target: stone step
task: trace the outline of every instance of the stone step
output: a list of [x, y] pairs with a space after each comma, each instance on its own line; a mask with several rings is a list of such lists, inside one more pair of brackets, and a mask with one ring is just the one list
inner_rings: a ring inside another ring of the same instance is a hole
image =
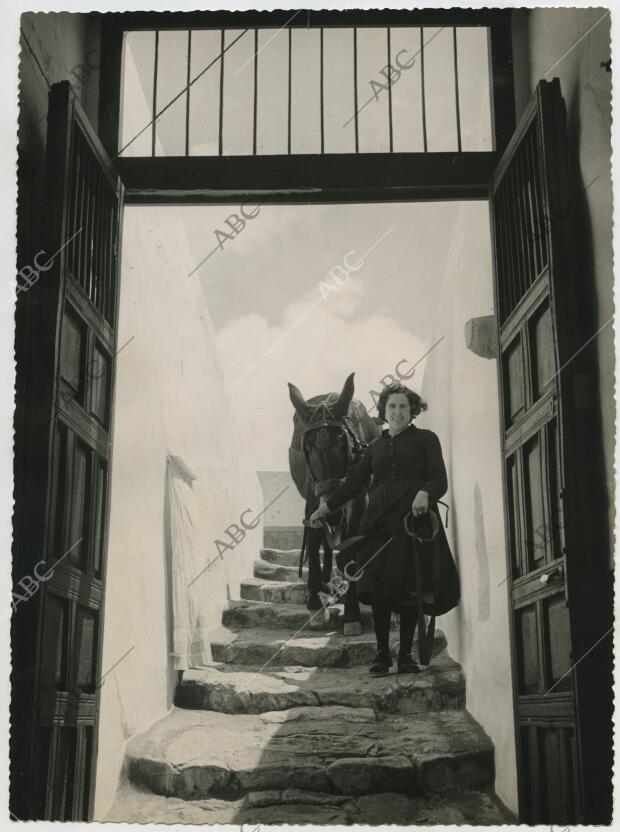
[[213, 798], [190, 800], [162, 796], [130, 783], [124, 783], [117, 793], [113, 804], [108, 813], [101, 821], [127, 823], [212, 825], [225, 824], [237, 826], [247, 824], [378, 825], [393, 824], [401, 826], [420, 825], [468, 825], [477, 826], [515, 824], [516, 820], [502, 805], [490, 789], [476, 791], [459, 789], [422, 796], [412, 797], [392, 792], [358, 796], [340, 795], [294, 788], [252, 791], [235, 800]]
[[259, 674], [241, 666], [220, 664], [186, 671], [176, 692], [175, 705], [186, 708], [212, 710], [227, 713], [262, 713], [301, 706], [336, 705], [360, 708], [371, 708], [377, 711], [410, 714], [449, 709], [463, 709], [465, 705], [465, 680], [463, 670], [444, 651], [420, 674], [398, 675], [393, 671], [388, 677], [370, 678], [367, 666], [348, 668], [307, 668], [298, 666], [272, 671], [269, 667]]
[[212, 797], [235, 798], [252, 791], [301, 789], [313, 792], [359, 795], [392, 791], [408, 795], [436, 793], [453, 788], [480, 789], [490, 785], [493, 778], [493, 744], [479, 726], [464, 710], [414, 716], [379, 715], [371, 709], [324, 706], [296, 708], [259, 714], [229, 714], [173, 708], [160, 722], [128, 743], [126, 757], [129, 780], [158, 794], [196, 800]]
[[[274, 582], [295, 582], [300, 580], [297, 567], [280, 565], [276, 563], [271, 563], [267, 560], [259, 559], [254, 562], [253, 574], [255, 578], [267, 580]], [[308, 568], [304, 566], [302, 572], [302, 576], [301, 580], [307, 581]]]
[[265, 526], [264, 531], [264, 546], [272, 548], [284, 549], [295, 548], [300, 548], [303, 540], [303, 528], [300, 517], [299, 525], [287, 527], [281, 527]]
[[288, 603], [305, 605], [308, 598], [308, 591], [304, 581], [298, 580], [286, 583], [275, 581], [253, 578], [241, 581], [240, 588], [241, 599], [248, 600], [271, 602], [279, 604], [284, 604]]
[[[309, 611], [304, 604], [278, 603], [259, 601], [242, 600], [238, 601], [229, 601], [222, 617], [222, 623], [227, 627], [238, 629], [260, 628], [290, 630], [295, 631], [307, 624], [308, 629], [333, 631], [335, 627], [342, 631], [343, 609], [333, 608], [328, 616], [322, 611], [315, 616], [315, 611]], [[372, 632], [372, 614], [369, 607], [361, 606], [360, 611], [364, 630]], [[397, 629], [397, 618], [392, 616], [391, 629]]]
[[261, 549], [261, 558], [266, 561], [275, 564], [292, 567], [297, 567], [299, 562], [300, 553], [300, 549], [287, 549], [267, 548], [265, 547]]
[[[299, 665], [307, 667], [347, 667], [370, 664], [376, 655], [376, 642], [372, 631], [356, 636], [342, 636], [336, 631], [321, 633], [309, 632], [307, 628], [300, 632], [292, 634], [288, 631], [267, 629], [236, 630], [221, 626], [210, 635], [213, 661], [229, 664], [249, 665], [258, 668], [268, 665], [271, 669], [289, 665]], [[436, 630], [433, 657], [445, 649], [446, 641], [444, 632]], [[392, 633], [391, 644], [393, 651], [398, 640], [398, 633]], [[415, 656], [417, 647], [417, 638], [412, 649]], [[323, 612], [318, 610], [317, 618]]]

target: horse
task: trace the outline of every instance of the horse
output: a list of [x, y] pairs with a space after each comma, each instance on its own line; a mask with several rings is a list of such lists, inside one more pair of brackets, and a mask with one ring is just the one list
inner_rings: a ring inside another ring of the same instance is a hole
[[[289, 451], [289, 466], [291, 475], [301, 496], [305, 501], [304, 537], [300, 559], [300, 576], [304, 553], [308, 558], [308, 610], [319, 610], [322, 606], [319, 593], [331, 579], [333, 551], [345, 539], [357, 534], [366, 502], [367, 487], [335, 513], [327, 516], [327, 523], [321, 528], [314, 528], [307, 524], [309, 516], [319, 505], [319, 500], [326, 500], [345, 479], [350, 469], [360, 457], [366, 445], [379, 435], [380, 429], [376, 420], [369, 416], [364, 405], [354, 398], [354, 372], [346, 380], [340, 394], [332, 393], [317, 395], [307, 401], [295, 385], [288, 383], [290, 398], [295, 410], [293, 417], [293, 434]], [[350, 581], [345, 595], [344, 610], [344, 634], [349, 635], [361, 633], [361, 620], [354, 582]], [[323, 551], [323, 565], [321, 570], [320, 551], [322, 545]]]

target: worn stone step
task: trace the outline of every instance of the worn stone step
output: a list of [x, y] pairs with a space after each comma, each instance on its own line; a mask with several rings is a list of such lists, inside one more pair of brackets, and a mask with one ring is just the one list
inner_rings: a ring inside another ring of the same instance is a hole
[[389, 790], [410, 795], [440, 792], [452, 788], [484, 789], [493, 779], [493, 745], [477, 723], [463, 710], [411, 716], [382, 715], [370, 709], [321, 706], [269, 712], [258, 715], [232, 714], [174, 708], [159, 722], [127, 744], [126, 761], [129, 780], [158, 794], [195, 800], [212, 797], [235, 798], [249, 791], [294, 789], [350, 795], [366, 795]]
[[261, 558], [266, 561], [275, 564], [292, 567], [298, 567], [300, 553], [300, 549], [278, 549], [265, 547], [261, 549]]
[[303, 528], [300, 517], [299, 525], [284, 527], [273, 527], [265, 526], [264, 531], [264, 546], [271, 548], [285, 549], [300, 548], [303, 540]]
[[123, 783], [116, 796], [113, 804], [105, 817], [94, 819], [108, 822], [211, 825], [218, 824], [240, 825], [247, 824], [378, 825], [393, 824], [401, 826], [418, 825], [472, 825], [476, 826], [514, 824], [516, 820], [502, 805], [490, 789], [477, 791], [460, 789], [414, 797], [391, 792], [359, 796], [339, 795], [294, 788], [252, 791], [237, 799], [212, 798], [189, 800], [159, 795], [130, 783]]
[[[343, 620], [343, 607], [333, 608], [328, 615], [322, 611], [315, 615], [316, 611], [309, 611], [304, 604], [280, 603], [244, 600], [230, 601], [222, 616], [222, 622], [225, 626], [237, 629], [263, 628], [295, 631], [307, 625], [309, 629], [331, 631], [336, 627], [341, 631]], [[360, 612], [364, 630], [372, 632], [372, 614], [370, 608], [362, 606]], [[393, 630], [398, 627], [394, 616], [391, 625]]]
[[259, 713], [315, 705], [337, 705], [361, 708], [371, 708], [377, 711], [412, 714], [449, 709], [462, 709], [465, 705], [465, 680], [463, 670], [444, 651], [420, 674], [400, 675], [393, 672], [388, 677], [370, 678], [367, 666], [348, 668], [322, 668], [290, 667], [272, 671], [269, 667], [260, 673], [238, 666], [221, 664], [186, 671], [176, 692], [175, 703], [178, 707], [212, 710], [228, 713]]
[[[271, 563], [267, 560], [259, 559], [254, 561], [253, 573], [255, 578], [278, 582], [295, 582], [300, 580], [297, 567], [280, 565], [276, 563]], [[308, 572], [307, 566], [303, 566], [302, 575], [301, 580], [306, 581]]]
[[[291, 631], [266, 629], [242, 630], [220, 627], [210, 635], [213, 661], [229, 664], [249, 665], [258, 668], [268, 665], [272, 668], [290, 665], [301, 665], [307, 667], [347, 667], [370, 664], [376, 655], [376, 642], [373, 633], [369, 632], [356, 636], [342, 636], [336, 631], [321, 633], [312, 632], [306, 627], [303, 631], [291, 634]], [[437, 629], [435, 638], [433, 654], [435, 656], [445, 649], [446, 641], [444, 633]], [[391, 643], [393, 652], [398, 641], [398, 633], [391, 633]], [[412, 650], [415, 656], [417, 649], [417, 633]], [[318, 611], [317, 618], [323, 613]]]
[[242, 599], [246, 600], [263, 601], [284, 604], [288, 603], [305, 605], [308, 598], [308, 591], [304, 581], [298, 580], [286, 583], [262, 579], [252, 578], [240, 582], [240, 594]]

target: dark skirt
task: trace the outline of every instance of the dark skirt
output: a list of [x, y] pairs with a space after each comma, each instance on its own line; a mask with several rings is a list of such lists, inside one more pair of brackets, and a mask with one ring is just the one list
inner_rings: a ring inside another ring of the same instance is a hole
[[[346, 540], [337, 557], [337, 565], [355, 585], [358, 599], [361, 603], [369, 605], [375, 600], [388, 601], [396, 612], [417, 605], [418, 597], [412, 539], [405, 530], [403, 520], [410, 510], [412, 496], [407, 488], [375, 521], [375, 528], [368, 530], [367, 523], [362, 522], [362, 536], [351, 539], [349, 546]], [[434, 613], [440, 616], [455, 607], [460, 599], [459, 578], [436, 505], [429, 508], [436, 516], [439, 528], [434, 540], [422, 543], [416, 542], [421, 565], [423, 606], [428, 614], [433, 613], [433, 603], [429, 594], [434, 594]], [[433, 529], [430, 517], [426, 515], [414, 520], [414, 530], [422, 538], [431, 538]]]

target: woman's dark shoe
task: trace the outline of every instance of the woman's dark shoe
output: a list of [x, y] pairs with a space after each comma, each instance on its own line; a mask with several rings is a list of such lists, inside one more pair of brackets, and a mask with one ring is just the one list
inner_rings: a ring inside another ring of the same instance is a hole
[[389, 670], [393, 663], [392, 659], [389, 653], [379, 651], [374, 661], [369, 670], [370, 675], [375, 677], [389, 675]]
[[397, 661], [397, 671], [399, 674], [414, 673], [420, 673], [420, 668], [417, 662], [412, 658], [411, 654], [406, 654], [404, 655], [399, 655]]

